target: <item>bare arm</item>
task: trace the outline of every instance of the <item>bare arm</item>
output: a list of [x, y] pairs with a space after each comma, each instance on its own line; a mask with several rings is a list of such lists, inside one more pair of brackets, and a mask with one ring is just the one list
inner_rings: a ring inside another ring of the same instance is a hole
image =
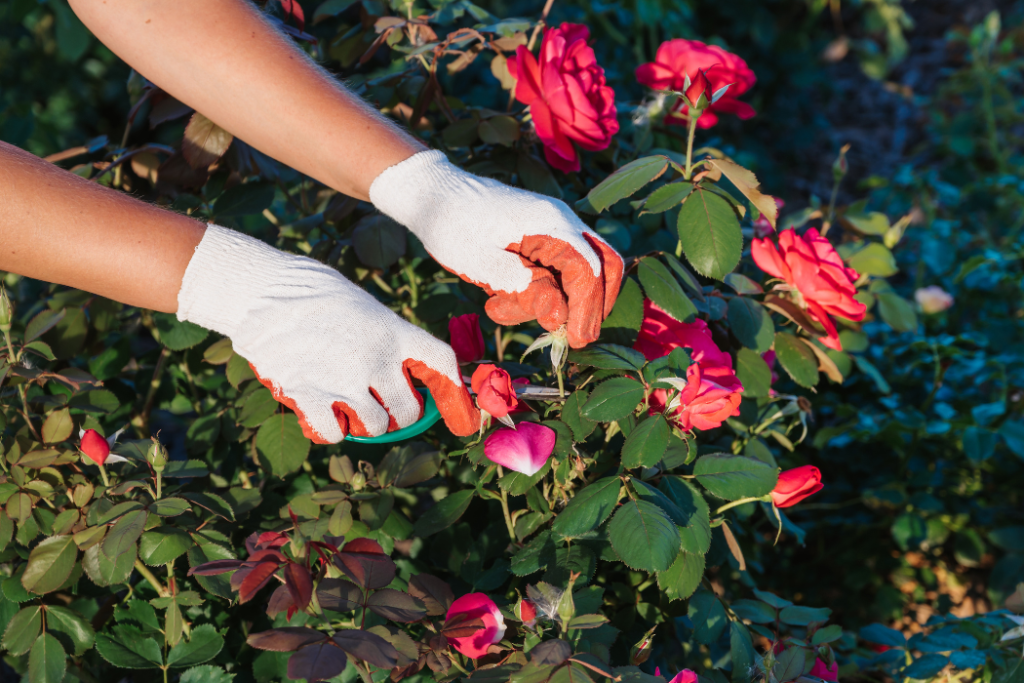
[[423, 149], [419, 142], [403, 133], [313, 63], [286, 38], [273, 28], [248, 0], [70, 0], [75, 13], [104, 44], [145, 77], [241, 139], [274, 158], [346, 194], [366, 201], [370, 184], [383, 171]]
[[129, 304], [166, 312], [175, 312], [182, 277], [197, 244], [201, 241], [206, 227], [199, 221], [156, 207], [78, 177], [16, 147], [0, 142], [0, 269], [33, 278], [67, 285]]

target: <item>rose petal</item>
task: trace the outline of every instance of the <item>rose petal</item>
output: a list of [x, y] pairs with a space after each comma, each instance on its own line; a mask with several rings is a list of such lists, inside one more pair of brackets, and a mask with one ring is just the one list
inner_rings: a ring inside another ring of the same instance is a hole
[[530, 422], [523, 422], [518, 424], [515, 430], [503, 428], [492, 433], [485, 442], [485, 455], [489, 460], [510, 470], [531, 476], [537, 473], [545, 464], [553, 451], [557, 436], [553, 430], [545, 426]]

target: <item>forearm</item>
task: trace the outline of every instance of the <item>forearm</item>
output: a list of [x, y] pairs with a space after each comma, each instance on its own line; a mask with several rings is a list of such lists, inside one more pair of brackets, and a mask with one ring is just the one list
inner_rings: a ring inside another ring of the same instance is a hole
[[128, 304], [166, 312], [175, 312], [182, 277], [196, 247], [202, 239], [205, 227], [201, 222], [150, 205], [78, 177], [13, 146], [0, 142], [0, 270], [77, 288]]
[[346, 194], [365, 200], [374, 177], [424, 148], [417, 140], [403, 133], [323, 71], [275, 29], [245, 0], [70, 0], [74, 11], [102, 42], [144, 76], [236, 136], [270, 156]]

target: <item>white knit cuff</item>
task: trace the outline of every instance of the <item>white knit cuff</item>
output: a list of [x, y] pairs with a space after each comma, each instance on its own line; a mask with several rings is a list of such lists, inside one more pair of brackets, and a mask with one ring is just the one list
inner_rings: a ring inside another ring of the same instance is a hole
[[444, 201], [465, 184], [460, 181], [467, 173], [451, 163], [443, 152], [436, 150], [427, 150], [416, 154], [385, 170], [374, 180], [369, 189], [370, 199], [377, 209], [416, 233], [420, 222], [415, 219], [422, 213], [422, 203]]
[[187, 267], [178, 296], [178, 318], [232, 337], [255, 303], [258, 295], [267, 288], [270, 275], [281, 268], [283, 260], [288, 261], [291, 257], [257, 239], [211, 223], [207, 227], [205, 234]]

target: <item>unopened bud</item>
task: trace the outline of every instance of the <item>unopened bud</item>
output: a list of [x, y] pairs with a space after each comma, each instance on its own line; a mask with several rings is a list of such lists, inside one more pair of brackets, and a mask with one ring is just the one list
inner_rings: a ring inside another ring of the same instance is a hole
[[165, 468], [169, 458], [166, 448], [155, 438], [147, 453], [147, 461], [156, 472], [162, 472]]
[[0, 288], [0, 331], [9, 332], [12, 326], [13, 312], [13, 307], [4, 288]]
[[357, 491], [361, 490], [365, 487], [366, 483], [366, 476], [361, 472], [356, 472], [352, 477], [350, 482], [354, 490]]
[[834, 162], [832, 167], [833, 175], [835, 182], [839, 182], [848, 172], [848, 163], [846, 155], [851, 145], [847, 144], [842, 147], [838, 156]]
[[648, 660], [652, 653], [652, 648], [655, 626], [645, 634], [643, 638], [632, 647], [630, 653], [630, 664], [638, 666], [642, 664]]

